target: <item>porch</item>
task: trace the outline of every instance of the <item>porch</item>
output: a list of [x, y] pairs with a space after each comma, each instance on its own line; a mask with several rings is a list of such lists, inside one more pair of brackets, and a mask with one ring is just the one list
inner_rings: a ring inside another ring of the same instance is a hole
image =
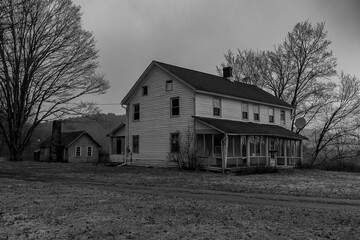
[[246, 167], [261, 166], [292, 167], [303, 160], [302, 141], [306, 138], [279, 126], [271, 125], [264, 125], [246, 122], [233, 121], [220, 119], [213, 119], [198, 117], [193, 117], [204, 126], [197, 124], [195, 129], [197, 154], [202, 165], [207, 169], [229, 170]]

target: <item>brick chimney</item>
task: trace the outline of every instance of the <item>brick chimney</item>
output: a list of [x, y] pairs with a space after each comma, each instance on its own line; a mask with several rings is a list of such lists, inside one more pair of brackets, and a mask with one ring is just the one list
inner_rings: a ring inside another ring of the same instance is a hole
[[63, 160], [63, 149], [61, 137], [61, 121], [59, 120], [54, 120], [52, 126], [52, 131], [50, 143], [50, 149], [49, 160], [52, 162], [59, 162]]
[[232, 81], [232, 67], [228, 66], [230, 67], [224, 67], [223, 70], [223, 77], [231, 81]]

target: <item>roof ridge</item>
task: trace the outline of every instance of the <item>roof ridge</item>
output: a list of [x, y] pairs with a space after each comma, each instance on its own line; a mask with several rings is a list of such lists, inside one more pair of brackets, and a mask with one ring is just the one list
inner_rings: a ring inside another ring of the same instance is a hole
[[[196, 72], [202, 74], [209, 75], [215, 77], [217, 77], [222, 79], [227, 80], [230, 82], [229, 80], [220, 76], [213, 74], [192, 69], [184, 67], [182, 67], [166, 63], [153, 60], [155, 61], [153, 62], [159, 63], [157, 64], [162, 64], [167, 65], [173, 67], [174, 67], [186, 70]], [[242, 83], [245, 84], [247, 83]], [[251, 84], [246, 84], [249, 85]], [[239, 83], [241, 83], [240, 81]]]

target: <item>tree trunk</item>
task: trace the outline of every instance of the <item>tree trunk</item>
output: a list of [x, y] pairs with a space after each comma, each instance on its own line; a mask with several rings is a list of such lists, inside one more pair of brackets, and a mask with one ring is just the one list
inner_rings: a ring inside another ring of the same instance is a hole
[[22, 156], [24, 149], [24, 147], [18, 146], [15, 145], [17, 144], [10, 144], [9, 148], [10, 154], [10, 161], [21, 161], [23, 160]]

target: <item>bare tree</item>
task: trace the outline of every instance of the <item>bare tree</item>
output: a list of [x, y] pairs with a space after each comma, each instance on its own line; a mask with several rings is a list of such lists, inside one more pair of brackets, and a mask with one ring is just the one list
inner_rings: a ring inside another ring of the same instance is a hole
[[[232, 66], [235, 70], [235, 80], [242, 82], [255, 84], [259, 87], [270, 92], [277, 97], [291, 104], [294, 108], [292, 115], [292, 130], [297, 131], [294, 126], [295, 120], [299, 117], [306, 117], [308, 125], [316, 116], [322, 107], [326, 106], [326, 98], [334, 87], [334, 84], [328, 81], [324, 81], [335, 75], [336, 59], [329, 48], [331, 41], [327, 39], [327, 33], [324, 29], [325, 23], [317, 23], [314, 27], [307, 21], [296, 24], [292, 31], [288, 33], [284, 43], [274, 47], [273, 51], [262, 52], [250, 50], [239, 50], [236, 56], [229, 50], [225, 57], [225, 63], [221, 64], [223, 66]], [[249, 78], [254, 80], [249, 82]]]
[[25, 146], [28, 142], [36, 126], [41, 122], [49, 118], [60, 117], [66, 114], [78, 114], [93, 109], [93, 105], [75, 105], [73, 100], [88, 94], [100, 94], [105, 92], [109, 86], [103, 75], [96, 73], [98, 52], [95, 48], [95, 42], [91, 33], [82, 29], [80, 7], [75, 6], [70, 0], [0, 0], [0, 7], [0, 131], [10, 151], [12, 160], [20, 160]]
[[261, 89], [264, 83], [264, 82], [259, 80], [259, 69], [261, 65], [261, 58], [262, 52], [256, 52], [252, 50], [238, 50], [236, 57], [230, 50], [224, 55], [226, 63], [221, 63], [221, 68], [217, 67], [218, 75], [222, 75], [222, 68], [230, 65], [233, 69], [233, 75], [234, 81], [247, 83], [249, 84], [258, 85]]
[[312, 164], [316, 161], [320, 152], [328, 147], [334, 146], [339, 148], [338, 144], [351, 136], [357, 138], [355, 131], [359, 128], [359, 124], [357, 120], [358, 116], [360, 113], [360, 80], [354, 76], [347, 75], [342, 72], [339, 75], [340, 84], [337, 89], [333, 92], [333, 97], [329, 99], [329, 103], [326, 108], [323, 108], [321, 113], [317, 119], [315, 135], [315, 144], [312, 159]]
[[[294, 130], [294, 123], [296, 118], [300, 115], [302, 110], [299, 107], [313, 97], [320, 91], [327, 91], [328, 86], [317, 81], [321, 79], [328, 79], [336, 74], [335, 68], [337, 64], [336, 59], [329, 48], [331, 41], [327, 39], [327, 31], [324, 30], [325, 22], [317, 23], [315, 27], [308, 21], [307, 21], [296, 24], [292, 32], [289, 33], [283, 44], [284, 49], [289, 56], [294, 67], [294, 74], [291, 85], [287, 90], [291, 92], [290, 103], [295, 109], [293, 112], [292, 123], [292, 130]], [[312, 108], [318, 108], [323, 105], [317, 105]]]

